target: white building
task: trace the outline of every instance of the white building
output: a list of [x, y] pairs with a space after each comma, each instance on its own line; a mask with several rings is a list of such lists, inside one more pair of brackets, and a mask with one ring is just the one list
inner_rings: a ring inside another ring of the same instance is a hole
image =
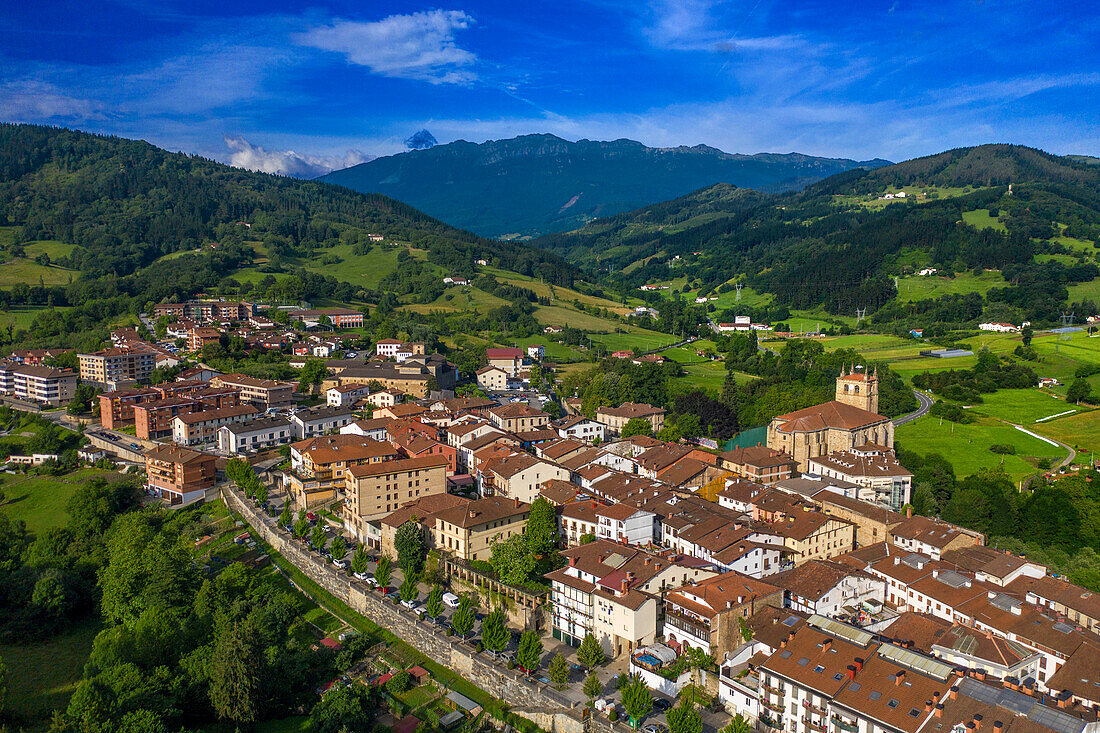
[[291, 418], [292, 429], [295, 440], [300, 440], [314, 437], [338, 430], [352, 422], [356, 419], [355, 415], [349, 408], [321, 406], [296, 412]]
[[217, 432], [218, 451], [231, 454], [243, 454], [266, 449], [278, 445], [289, 444], [292, 438], [291, 425], [286, 419], [278, 416], [263, 417], [250, 421], [221, 426]]
[[595, 509], [598, 520], [596, 535], [598, 538], [631, 545], [643, 546], [652, 543], [655, 537], [655, 514], [624, 504], [615, 504], [608, 506], [602, 506]]
[[980, 323], [978, 327], [983, 331], [997, 332], [1002, 333], [1019, 332], [1021, 328], [1012, 324], [1000, 322], [990, 322], [986, 323]]

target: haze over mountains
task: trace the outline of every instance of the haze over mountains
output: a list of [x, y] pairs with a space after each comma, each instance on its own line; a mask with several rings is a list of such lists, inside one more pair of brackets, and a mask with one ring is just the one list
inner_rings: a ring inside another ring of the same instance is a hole
[[380, 158], [325, 175], [319, 179], [363, 192], [381, 193], [407, 203], [451, 225], [490, 237], [518, 237], [573, 230], [598, 217], [605, 217], [683, 195], [718, 182], [769, 192], [797, 190], [811, 183], [854, 168], [875, 168], [890, 164], [884, 160], [857, 161], [797, 154], [730, 154], [707, 146], [651, 148], [631, 140], [571, 142], [550, 134], [535, 134], [477, 144], [460, 141]]

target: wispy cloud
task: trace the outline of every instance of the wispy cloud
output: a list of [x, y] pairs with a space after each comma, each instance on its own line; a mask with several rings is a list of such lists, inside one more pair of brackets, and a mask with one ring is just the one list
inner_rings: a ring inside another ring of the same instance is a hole
[[269, 150], [251, 143], [243, 137], [225, 135], [224, 139], [227, 147], [231, 152], [229, 163], [233, 166], [250, 170], [302, 178], [314, 178], [334, 170], [348, 167], [372, 160], [374, 156], [370, 156], [358, 150], [349, 150], [341, 156], [301, 154], [291, 150]]
[[4, 109], [4, 120], [27, 122], [76, 121], [83, 122], [104, 118], [106, 105], [102, 101], [72, 95], [53, 83], [33, 78], [23, 78], [0, 83], [0, 109]]
[[789, 50], [802, 45], [803, 41], [795, 35], [784, 34], [759, 36], [742, 36], [737, 28], [725, 27], [714, 11], [721, 4], [713, 0], [654, 0], [649, 7], [650, 21], [643, 33], [652, 44], [662, 49], [684, 51], [708, 51], [722, 53]]
[[369, 68], [372, 72], [383, 76], [421, 80], [436, 84], [461, 84], [473, 81], [477, 76], [471, 68], [478, 59], [475, 54], [459, 46], [455, 37], [456, 31], [465, 30], [474, 23], [474, 18], [462, 11], [433, 10], [404, 15], [392, 15], [381, 20], [368, 22], [341, 20], [296, 35], [295, 40], [303, 45], [342, 54], [351, 63]]

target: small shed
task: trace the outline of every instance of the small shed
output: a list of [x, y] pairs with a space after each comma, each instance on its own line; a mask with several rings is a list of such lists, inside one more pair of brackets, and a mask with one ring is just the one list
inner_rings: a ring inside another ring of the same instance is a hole
[[417, 665], [407, 670], [410, 675], [414, 680], [416, 685], [420, 685], [430, 678], [430, 673], [421, 666]]

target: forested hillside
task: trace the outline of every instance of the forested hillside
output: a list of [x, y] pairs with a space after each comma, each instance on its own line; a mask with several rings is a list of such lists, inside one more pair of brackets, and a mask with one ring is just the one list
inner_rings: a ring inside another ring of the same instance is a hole
[[461, 141], [377, 159], [323, 176], [323, 180], [361, 191], [382, 193], [410, 203], [448, 223], [488, 236], [502, 237], [562, 231], [575, 228], [598, 216], [606, 216], [679, 196], [702, 187], [722, 182], [765, 191], [795, 190], [825, 177], [860, 166], [871, 168], [888, 164], [885, 160], [858, 161], [796, 154], [730, 154], [707, 146], [651, 148], [631, 140], [571, 142], [546, 133], [477, 144]]
[[792, 308], [824, 308], [834, 313], [852, 313], [857, 308], [877, 309], [892, 301], [897, 293], [893, 279], [930, 266], [947, 275], [968, 271], [1001, 270], [1009, 286], [988, 292], [987, 299], [1020, 308], [1038, 320], [1052, 320], [1068, 299], [1067, 285], [1097, 278], [1094, 243], [1100, 240], [1100, 168], [1021, 146], [992, 145], [955, 150], [874, 170], [852, 170], [809, 186], [803, 192], [769, 195], [720, 184], [671, 201], [593, 222], [579, 231], [539, 238], [533, 243], [606, 273], [626, 290], [659, 280], [686, 278], [701, 295], [725, 286], [734, 278]]

